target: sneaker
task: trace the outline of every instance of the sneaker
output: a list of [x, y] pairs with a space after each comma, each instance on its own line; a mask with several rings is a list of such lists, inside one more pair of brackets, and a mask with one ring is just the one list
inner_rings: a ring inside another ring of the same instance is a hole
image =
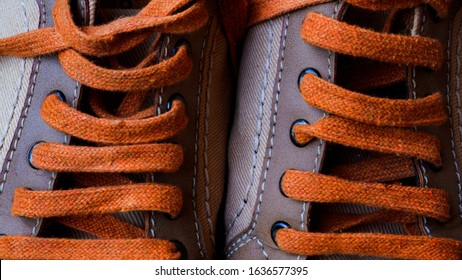
[[232, 259], [456, 259], [462, 258], [462, 190], [461, 186], [462, 148], [460, 129], [460, 35], [462, 31], [462, 1], [362, 1], [356, 0], [334, 1], [274, 1], [252, 0], [249, 6], [249, 24], [241, 61], [236, 110], [229, 148], [229, 182], [225, 217], [226, 257]]
[[0, 206], [0, 259], [214, 259], [217, 217], [224, 189], [227, 130], [232, 85], [227, 43], [223, 33], [214, 1], [197, 0], [152, 1], [134, 0], [129, 1], [95, 0], [2, 1], [0, 39]]

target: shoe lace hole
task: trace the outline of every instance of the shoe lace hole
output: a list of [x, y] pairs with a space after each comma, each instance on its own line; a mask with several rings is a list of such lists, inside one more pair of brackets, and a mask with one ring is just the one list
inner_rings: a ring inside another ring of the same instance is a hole
[[301, 143], [297, 141], [295, 136], [294, 127], [297, 125], [308, 125], [309, 123], [309, 122], [303, 119], [299, 119], [295, 121], [294, 121], [290, 129], [290, 138], [293, 144], [297, 147], [302, 148], [307, 146], [309, 144], [307, 143]]
[[286, 228], [291, 228], [291, 226], [287, 223], [283, 221], [278, 221], [274, 223], [271, 228], [271, 235], [272, 239], [276, 246], [278, 246], [277, 242], [276, 241], [276, 235], [278, 230]]
[[175, 56], [178, 52], [181, 46], [186, 46], [186, 47], [188, 51], [188, 55], [191, 56], [191, 45], [188, 41], [184, 39], [181, 39], [177, 41], [172, 51]]
[[320, 78], [322, 77], [318, 70], [317, 70], [313, 68], [305, 68], [300, 74], [298, 80], [298, 87], [300, 88], [301, 83], [304, 76], [308, 74], [312, 74]]
[[282, 182], [284, 177], [286, 173], [285, 171], [281, 176], [279, 182], [279, 189], [281, 193], [284, 197], [288, 198], [288, 197], [284, 192], [282, 186]]
[[38, 170], [38, 168], [34, 166], [33, 161], [33, 150], [40, 144], [45, 143], [42, 141], [38, 142], [37, 141], [34, 145], [33, 144], [29, 150], [28, 155], [28, 160], [29, 164], [33, 169]]
[[167, 104], [167, 111], [169, 111], [171, 110], [173, 106], [173, 102], [176, 100], [178, 100], [185, 104], [185, 100], [183, 96], [182, 95], [178, 93], [175, 93], [169, 97]]
[[66, 97], [63, 92], [58, 90], [55, 90], [51, 92], [50, 91], [49, 96], [52, 95], [57, 95], [57, 96], [62, 102], [66, 102]]
[[187, 252], [186, 248], [183, 243], [177, 240], [171, 240], [170, 242], [174, 244], [178, 251], [181, 255], [180, 259], [183, 260], [187, 259]]

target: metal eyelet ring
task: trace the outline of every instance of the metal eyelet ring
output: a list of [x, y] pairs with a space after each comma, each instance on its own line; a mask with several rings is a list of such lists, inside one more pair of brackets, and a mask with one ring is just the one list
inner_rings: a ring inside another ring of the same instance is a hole
[[313, 68], [305, 68], [300, 74], [298, 80], [298, 87], [300, 88], [303, 77], [308, 74], [312, 74], [320, 78], [322, 77], [318, 70], [317, 70]]
[[309, 124], [308, 121], [307, 121], [303, 119], [299, 119], [295, 121], [294, 121], [290, 129], [290, 138], [293, 144], [297, 147], [302, 148], [307, 146], [309, 144], [307, 143], [301, 143], [296, 140], [295, 135], [294, 129], [295, 125], [307, 125]]
[[181, 256], [180, 260], [186, 260], [187, 258], [187, 252], [186, 248], [183, 243], [177, 240], [170, 240], [170, 242], [174, 244], [178, 251], [180, 252]]
[[173, 51], [173, 56], [175, 56], [179, 50], [180, 47], [182, 46], [186, 46], [188, 51], [188, 55], [191, 56], [191, 45], [188, 41], [184, 39], [179, 39], [181, 40], [178, 40], [173, 48], [172, 53]]
[[282, 182], [284, 177], [286, 173], [285, 171], [281, 176], [279, 182], [279, 189], [281, 193], [284, 197], [288, 198], [288, 197], [284, 192], [282, 186]]
[[28, 155], [28, 160], [29, 164], [33, 169], [38, 170], [39, 170], [38, 168], [34, 166], [32, 162], [33, 158], [32, 154], [35, 147], [40, 144], [45, 142], [41, 141], [40, 142], [36, 142], [34, 145], [33, 144], [29, 150]]
[[274, 223], [271, 228], [271, 235], [272, 239], [276, 246], [278, 246], [277, 242], [276, 241], [276, 234], [278, 230], [286, 228], [291, 228], [291, 226], [287, 223], [283, 221], [278, 221]]
[[66, 97], [63, 92], [58, 90], [53, 90], [55, 91], [50, 92], [48, 96], [53, 95], [57, 95], [59, 99], [63, 102], [66, 102]]
[[170, 111], [173, 106], [173, 102], [176, 100], [178, 100], [185, 104], [185, 100], [183, 96], [182, 95], [178, 93], [174, 93], [174, 94], [170, 96], [168, 101], [167, 104], [167, 108], [166, 106], [167, 111]]

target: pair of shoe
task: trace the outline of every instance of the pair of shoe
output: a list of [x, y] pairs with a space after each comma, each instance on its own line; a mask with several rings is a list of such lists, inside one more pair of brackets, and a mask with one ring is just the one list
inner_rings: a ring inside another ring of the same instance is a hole
[[462, 257], [462, 142], [461, 89], [462, 0], [403, 0], [397, 1], [355, 0], [130, 0], [23, 0], [2, 2], [0, 40], [0, 259], [305, 259], [382, 258], [403, 259], [458, 259]]

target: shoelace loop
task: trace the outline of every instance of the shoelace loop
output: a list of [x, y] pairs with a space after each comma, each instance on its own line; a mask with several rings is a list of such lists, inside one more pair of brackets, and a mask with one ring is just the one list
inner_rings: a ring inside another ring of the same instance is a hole
[[[316, 138], [350, 147], [389, 154], [385, 157], [339, 168], [328, 175], [291, 170], [287, 170], [281, 182], [282, 192], [290, 198], [304, 202], [325, 203], [352, 203], [379, 208], [375, 213], [364, 215], [331, 215], [318, 226], [326, 232], [304, 232], [289, 228], [280, 228], [275, 235], [275, 241], [281, 249], [291, 253], [311, 256], [337, 254], [345, 254], [374, 257], [413, 259], [458, 259], [462, 257], [462, 243], [454, 240], [424, 236], [365, 233], [342, 233], [355, 226], [375, 221], [382, 221], [406, 225], [414, 223], [417, 215], [431, 217], [443, 222], [450, 219], [448, 193], [439, 189], [414, 187], [384, 182], [396, 181], [413, 175], [413, 166], [411, 158], [418, 158], [438, 165], [442, 164], [439, 141], [435, 136], [412, 129], [418, 126], [439, 125], [447, 121], [444, 102], [439, 92], [418, 100], [396, 100], [372, 97], [331, 84], [310, 73], [302, 78], [300, 88], [304, 100], [310, 105], [321, 109], [330, 114], [314, 124], [299, 124], [294, 126], [295, 140], [299, 143], [306, 143]], [[379, 75], [386, 75], [394, 81], [401, 81], [406, 78], [403, 65], [425, 67], [438, 69], [442, 66], [443, 48], [438, 41], [429, 38], [381, 33], [350, 25], [317, 13], [309, 13], [302, 26], [301, 36], [307, 43], [345, 55], [360, 57], [383, 62], [386, 68], [367, 74], [373, 79], [364, 86], [353, 84], [358, 88], [370, 89], [387, 85]], [[375, 11], [396, 10], [415, 7], [421, 4], [431, 4], [442, 17], [447, 14], [450, 1], [441, 0], [378, 1], [374, 0], [346, 0], [349, 4]], [[382, 168], [377, 168], [382, 160], [389, 162], [397, 172], [384, 172]], [[376, 173], [362, 171], [376, 168]], [[357, 171], [347, 171], [350, 166]], [[291, 2], [286, 9], [295, 4]]]

